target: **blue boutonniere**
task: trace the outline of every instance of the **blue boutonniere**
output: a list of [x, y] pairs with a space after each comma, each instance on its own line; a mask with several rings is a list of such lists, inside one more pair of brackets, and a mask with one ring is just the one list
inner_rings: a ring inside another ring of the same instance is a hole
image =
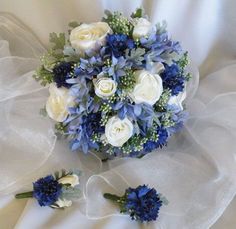
[[79, 177], [81, 173], [80, 171], [68, 171], [63, 170], [60, 172], [55, 172], [54, 175], [49, 175], [45, 177], [39, 179], [35, 182], [33, 182], [33, 191], [26, 192], [17, 194], [14, 196], [18, 199], [29, 198], [36, 198], [40, 206], [48, 206], [52, 208], [57, 208], [62, 209], [68, 207], [72, 205], [72, 200], [76, 199], [80, 197], [79, 181]]
[[104, 194], [104, 198], [109, 199], [115, 202], [119, 205], [121, 213], [125, 213], [129, 214], [132, 220], [136, 220], [141, 222], [145, 222], [154, 221], [158, 218], [159, 211], [162, 205], [164, 204], [168, 204], [168, 203], [167, 199], [160, 194], [158, 194], [156, 190], [145, 185], [141, 185], [136, 188], [130, 188], [126, 189], [125, 194], [122, 196], [118, 196], [113, 194], [107, 193]]

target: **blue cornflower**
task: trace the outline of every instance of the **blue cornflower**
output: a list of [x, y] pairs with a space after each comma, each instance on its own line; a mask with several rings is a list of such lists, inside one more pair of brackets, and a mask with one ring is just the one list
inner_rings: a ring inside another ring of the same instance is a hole
[[99, 148], [97, 143], [92, 141], [92, 136], [95, 134], [104, 133], [105, 129], [100, 123], [101, 119], [101, 114], [102, 113], [99, 112], [95, 113], [91, 113], [87, 115], [83, 115], [78, 121], [76, 125], [71, 125], [69, 128], [69, 134], [73, 134], [75, 137], [71, 142], [71, 149], [74, 150], [80, 149], [85, 153], [87, 153], [89, 149], [95, 149]]
[[149, 140], [144, 144], [144, 151], [146, 152], [150, 152], [157, 148], [161, 148], [165, 145], [167, 144], [168, 137], [168, 133], [166, 129], [162, 127], [158, 127], [157, 132], [158, 136], [158, 140], [157, 141], [153, 141]]
[[119, 57], [123, 55], [125, 50], [128, 49], [133, 49], [135, 46], [134, 40], [130, 39], [127, 35], [123, 34], [108, 34], [106, 38], [108, 47], [108, 49], [115, 57]]
[[142, 222], [147, 221], [153, 221], [157, 219], [160, 207], [162, 206], [162, 201], [159, 197], [156, 190], [153, 188], [151, 189], [147, 187], [149, 186], [143, 185], [134, 189], [132, 188], [128, 188], [125, 193], [126, 195], [125, 206], [126, 210], [130, 215], [133, 220], [138, 220]]
[[165, 199], [161, 197], [154, 188], [150, 188], [146, 185], [141, 185], [135, 188], [130, 188], [126, 189], [124, 196], [120, 197], [112, 194], [106, 193], [104, 195], [105, 198], [115, 201], [120, 204], [121, 208], [121, 213], [128, 213], [130, 216], [132, 220], [137, 220], [143, 222], [155, 221], [157, 219], [159, 211], [162, 205], [166, 203], [162, 201]]
[[55, 203], [59, 198], [62, 192], [62, 185], [58, 183], [58, 182], [52, 175], [48, 175], [47, 177], [41, 178], [35, 182], [33, 184], [33, 197], [37, 199], [40, 206], [49, 206]]
[[82, 127], [83, 129], [86, 133], [89, 138], [91, 138], [93, 134], [98, 133], [103, 133], [105, 131], [104, 127], [100, 125], [101, 117], [101, 113], [99, 112], [97, 113], [91, 113], [86, 116], [83, 118], [83, 122]]
[[180, 67], [176, 64], [172, 64], [171, 66], [165, 65], [165, 69], [161, 75], [163, 82], [163, 87], [171, 90], [171, 94], [173, 95], [177, 95], [181, 92], [183, 91], [185, 82], [186, 81], [185, 77], [181, 74]]
[[65, 81], [71, 78], [70, 74], [73, 69], [74, 62], [61, 62], [60, 64], [56, 65], [53, 69], [53, 79], [57, 86], [58, 87], [60, 87], [65, 86], [63, 87], [70, 88], [68, 87], [72, 86]]

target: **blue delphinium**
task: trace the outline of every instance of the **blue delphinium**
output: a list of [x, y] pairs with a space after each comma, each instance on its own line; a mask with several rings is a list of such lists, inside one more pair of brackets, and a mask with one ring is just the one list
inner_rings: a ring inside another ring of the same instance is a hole
[[60, 64], [56, 65], [53, 69], [53, 81], [56, 83], [57, 87], [63, 87], [70, 88], [68, 87], [72, 86], [65, 81], [71, 78], [70, 74], [73, 69], [74, 62], [61, 62]]
[[189, 113], [186, 111], [181, 109], [177, 106], [173, 105], [169, 105], [168, 107], [167, 105], [167, 109], [172, 112], [172, 120], [175, 124], [175, 125], [168, 128], [167, 128], [169, 135], [171, 135], [179, 131], [183, 128], [184, 123], [188, 118], [189, 117]]
[[134, 41], [127, 36], [128, 35], [122, 34], [108, 34], [106, 38], [107, 42], [108, 49], [115, 57], [119, 57], [123, 55], [126, 49], [132, 49], [136, 46], [135, 45]]
[[165, 65], [165, 69], [161, 75], [163, 82], [163, 87], [166, 89], [170, 89], [172, 95], [177, 95], [184, 90], [184, 85], [186, 80], [184, 76], [181, 73], [179, 66], [176, 64], [172, 64], [171, 66]]
[[120, 197], [112, 194], [106, 193], [104, 195], [105, 198], [108, 199], [115, 201], [120, 204], [121, 209], [121, 213], [128, 213], [130, 216], [132, 220], [136, 220], [141, 222], [145, 222], [154, 221], [158, 218], [159, 211], [161, 207], [164, 203], [161, 197], [154, 188], [150, 188], [146, 185], [141, 185], [136, 188], [128, 188], [125, 192], [124, 196]]
[[62, 192], [62, 185], [58, 183], [58, 182], [52, 175], [48, 175], [47, 177], [41, 178], [35, 182], [33, 184], [33, 197], [36, 198], [40, 206], [49, 206], [55, 203], [58, 199]]

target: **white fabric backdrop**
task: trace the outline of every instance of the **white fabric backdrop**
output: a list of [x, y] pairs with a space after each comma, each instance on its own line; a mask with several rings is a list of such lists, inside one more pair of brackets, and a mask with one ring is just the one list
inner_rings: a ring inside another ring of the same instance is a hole
[[[164, 19], [168, 21], [168, 29], [175, 39], [182, 41], [183, 46], [190, 51], [191, 58], [199, 65], [202, 81], [197, 97], [190, 109], [193, 115], [192, 122], [187, 125], [184, 133], [178, 137], [178, 141], [185, 139], [184, 143], [191, 148], [178, 148], [178, 153], [173, 154], [173, 149], [169, 148], [168, 151], [146, 157], [144, 162], [134, 161], [128, 163], [123, 161], [113, 162], [116, 166], [113, 172], [107, 172], [103, 174], [113, 185], [117, 192], [121, 192], [121, 188], [128, 186], [120, 176], [125, 176], [128, 183], [134, 185], [147, 182], [145, 175], [156, 174], [155, 181], [150, 179], [148, 183], [155, 185], [158, 184], [158, 189], [171, 198], [171, 203], [177, 203], [180, 198], [186, 196], [188, 200], [174, 207], [170, 205], [164, 209], [159, 221], [156, 225], [150, 224], [149, 228], [207, 228], [217, 220], [232, 199], [235, 191], [235, 172], [236, 168], [233, 143], [235, 139], [235, 124], [234, 120], [235, 108], [235, 94], [236, 88], [235, 76], [236, 72], [235, 61], [236, 47], [235, 43], [236, 33], [234, 29], [236, 25], [236, 20], [234, 13], [236, 6], [236, 2], [228, 0], [177, 1], [173, 0], [163, 1], [85, 1], [45, 0], [37, 1], [22, 0], [18, 1], [0, 0], [0, 10], [12, 13], [25, 23], [39, 38], [47, 46], [48, 33], [53, 31], [57, 32], [66, 31], [67, 22], [72, 20], [87, 21], [95, 21], [100, 19], [105, 8], [113, 10], [120, 10], [128, 14], [142, 3], [153, 22], [160, 21]], [[3, 196], [0, 201], [0, 228], [114, 228], [114, 224], [119, 228], [140, 228], [138, 224], [130, 221], [124, 216], [114, 216], [98, 220], [94, 219], [106, 215], [106, 211], [116, 214], [113, 207], [106, 202], [93, 201], [97, 209], [87, 208], [87, 213], [92, 219], [88, 220], [85, 216], [85, 203], [82, 199], [70, 209], [60, 212], [38, 207], [34, 201], [13, 201], [11, 196]], [[66, 150], [66, 144], [59, 142], [49, 163], [45, 165], [31, 176], [37, 177], [56, 166], [64, 166], [68, 167], [81, 164], [79, 158]], [[87, 194], [90, 201], [99, 200], [99, 194], [111, 188], [100, 176], [91, 177], [87, 186]], [[235, 205], [234, 201], [223, 217], [213, 228], [235, 228], [236, 222], [232, 214]], [[151, 166], [155, 158], [157, 170], [140, 170], [139, 179], [134, 179], [138, 174], [133, 168], [141, 168], [143, 162]], [[26, 45], [33, 45], [28, 40], [24, 49], [14, 49], [14, 55], [27, 57], [32, 55]], [[170, 188], [171, 184], [176, 186], [176, 196]], [[43, 47], [39, 47], [34, 56], [43, 51]], [[0, 89], [4, 88], [5, 84], [1, 77]], [[1, 176], [5, 172], [10, 170], [1, 168]], [[6, 188], [3, 179], [0, 189]], [[179, 173], [178, 177], [172, 176], [177, 170]], [[124, 174], [124, 171], [135, 171], [129, 174]], [[34, 158], [39, 161], [38, 167], [42, 166], [39, 158]], [[171, 165], [170, 170], [166, 169], [166, 164]], [[5, 152], [1, 150], [1, 161]], [[87, 174], [91, 174], [90, 169], [86, 168]], [[96, 158], [92, 158], [95, 163], [99, 163]], [[116, 188], [117, 178], [120, 186]], [[1, 74], [6, 72], [3, 66]], [[204, 106], [213, 99], [209, 106]], [[20, 92], [27, 90], [25, 86]], [[180, 189], [183, 193], [179, 197]], [[197, 124], [192, 126], [194, 120]], [[192, 133], [190, 138], [187, 133]], [[196, 145], [201, 142], [201, 147]], [[93, 187], [97, 187], [94, 193]], [[190, 162], [191, 168], [187, 167]], [[16, 86], [10, 84], [12, 88]], [[205, 128], [207, 124], [210, 128]], [[161, 177], [165, 177], [164, 182]], [[205, 194], [199, 197], [201, 193]], [[161, 171], [165, 171], [164, 175]]]

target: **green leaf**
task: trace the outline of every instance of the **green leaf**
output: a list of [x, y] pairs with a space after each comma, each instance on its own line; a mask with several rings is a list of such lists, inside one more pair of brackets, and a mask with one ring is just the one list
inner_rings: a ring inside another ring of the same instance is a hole
[[63, 33], [55, 34], [57, 33], [50, 33], [50, 37], [49, 41], [53, 44], [53, 49], [55, 50], [59, 49], [63, 50], [66, 42], [65, 34]]
[[141, 48], [136, 48], [138, 49], [132, 49], [130, 52], [130, 54], [128, 50], [126, 52], [126, 59], [129, 60], [138, 65], [141, 65], [143, 60], [144, 60], [145, 49]]
[[47, 117], [47, 114], [46, 107], [42, 108], [41, 107], [39, 114], [40, 112], [40, 115], [44, 116], [42, 117]]
[[69, 27], [73, 29], [79, 26], [81, 23], [79, 23], [76, 21], [72, 21], [68, 24], [69, 26]]
[[157, 23], [156, 26], [157, 32], [155, 33], [160, 34], [165, 33], [167, 30], [167, 23], [164, 19], [164, 22], [163, 20], [161, 25], [161, 23]]
[[143, 10], [140, 8], [136, 9], [137, 10], [133, 13], [132, 13], [131, 17], [134, 18], [141, 18], [143, 15]]
[[60, 198], [68, 200], [72, 200], [77, 199], [81, 197], [81, 190], [77, 188], [67, 187], [64, 186], [62, 190], [62, 194], [61, 194]]
[[58, 180], [59, 178], [59, 172], [57, 170], [54, 174], [55, 179]]
[[33, 77], [35, 80], [40, 82], [42, 86], [47, 86], [45, 85], [49, 84], [53, 82], [53, 76], [52, 72], [51, 72], [44, 68], [44, 66], [40, 66], [36, 71], [34, 75], [33, 76]]
[[67, 175], [67, 173], [65, 169], [62, 169], [61, 173], [61, 177], [63, 177]]

